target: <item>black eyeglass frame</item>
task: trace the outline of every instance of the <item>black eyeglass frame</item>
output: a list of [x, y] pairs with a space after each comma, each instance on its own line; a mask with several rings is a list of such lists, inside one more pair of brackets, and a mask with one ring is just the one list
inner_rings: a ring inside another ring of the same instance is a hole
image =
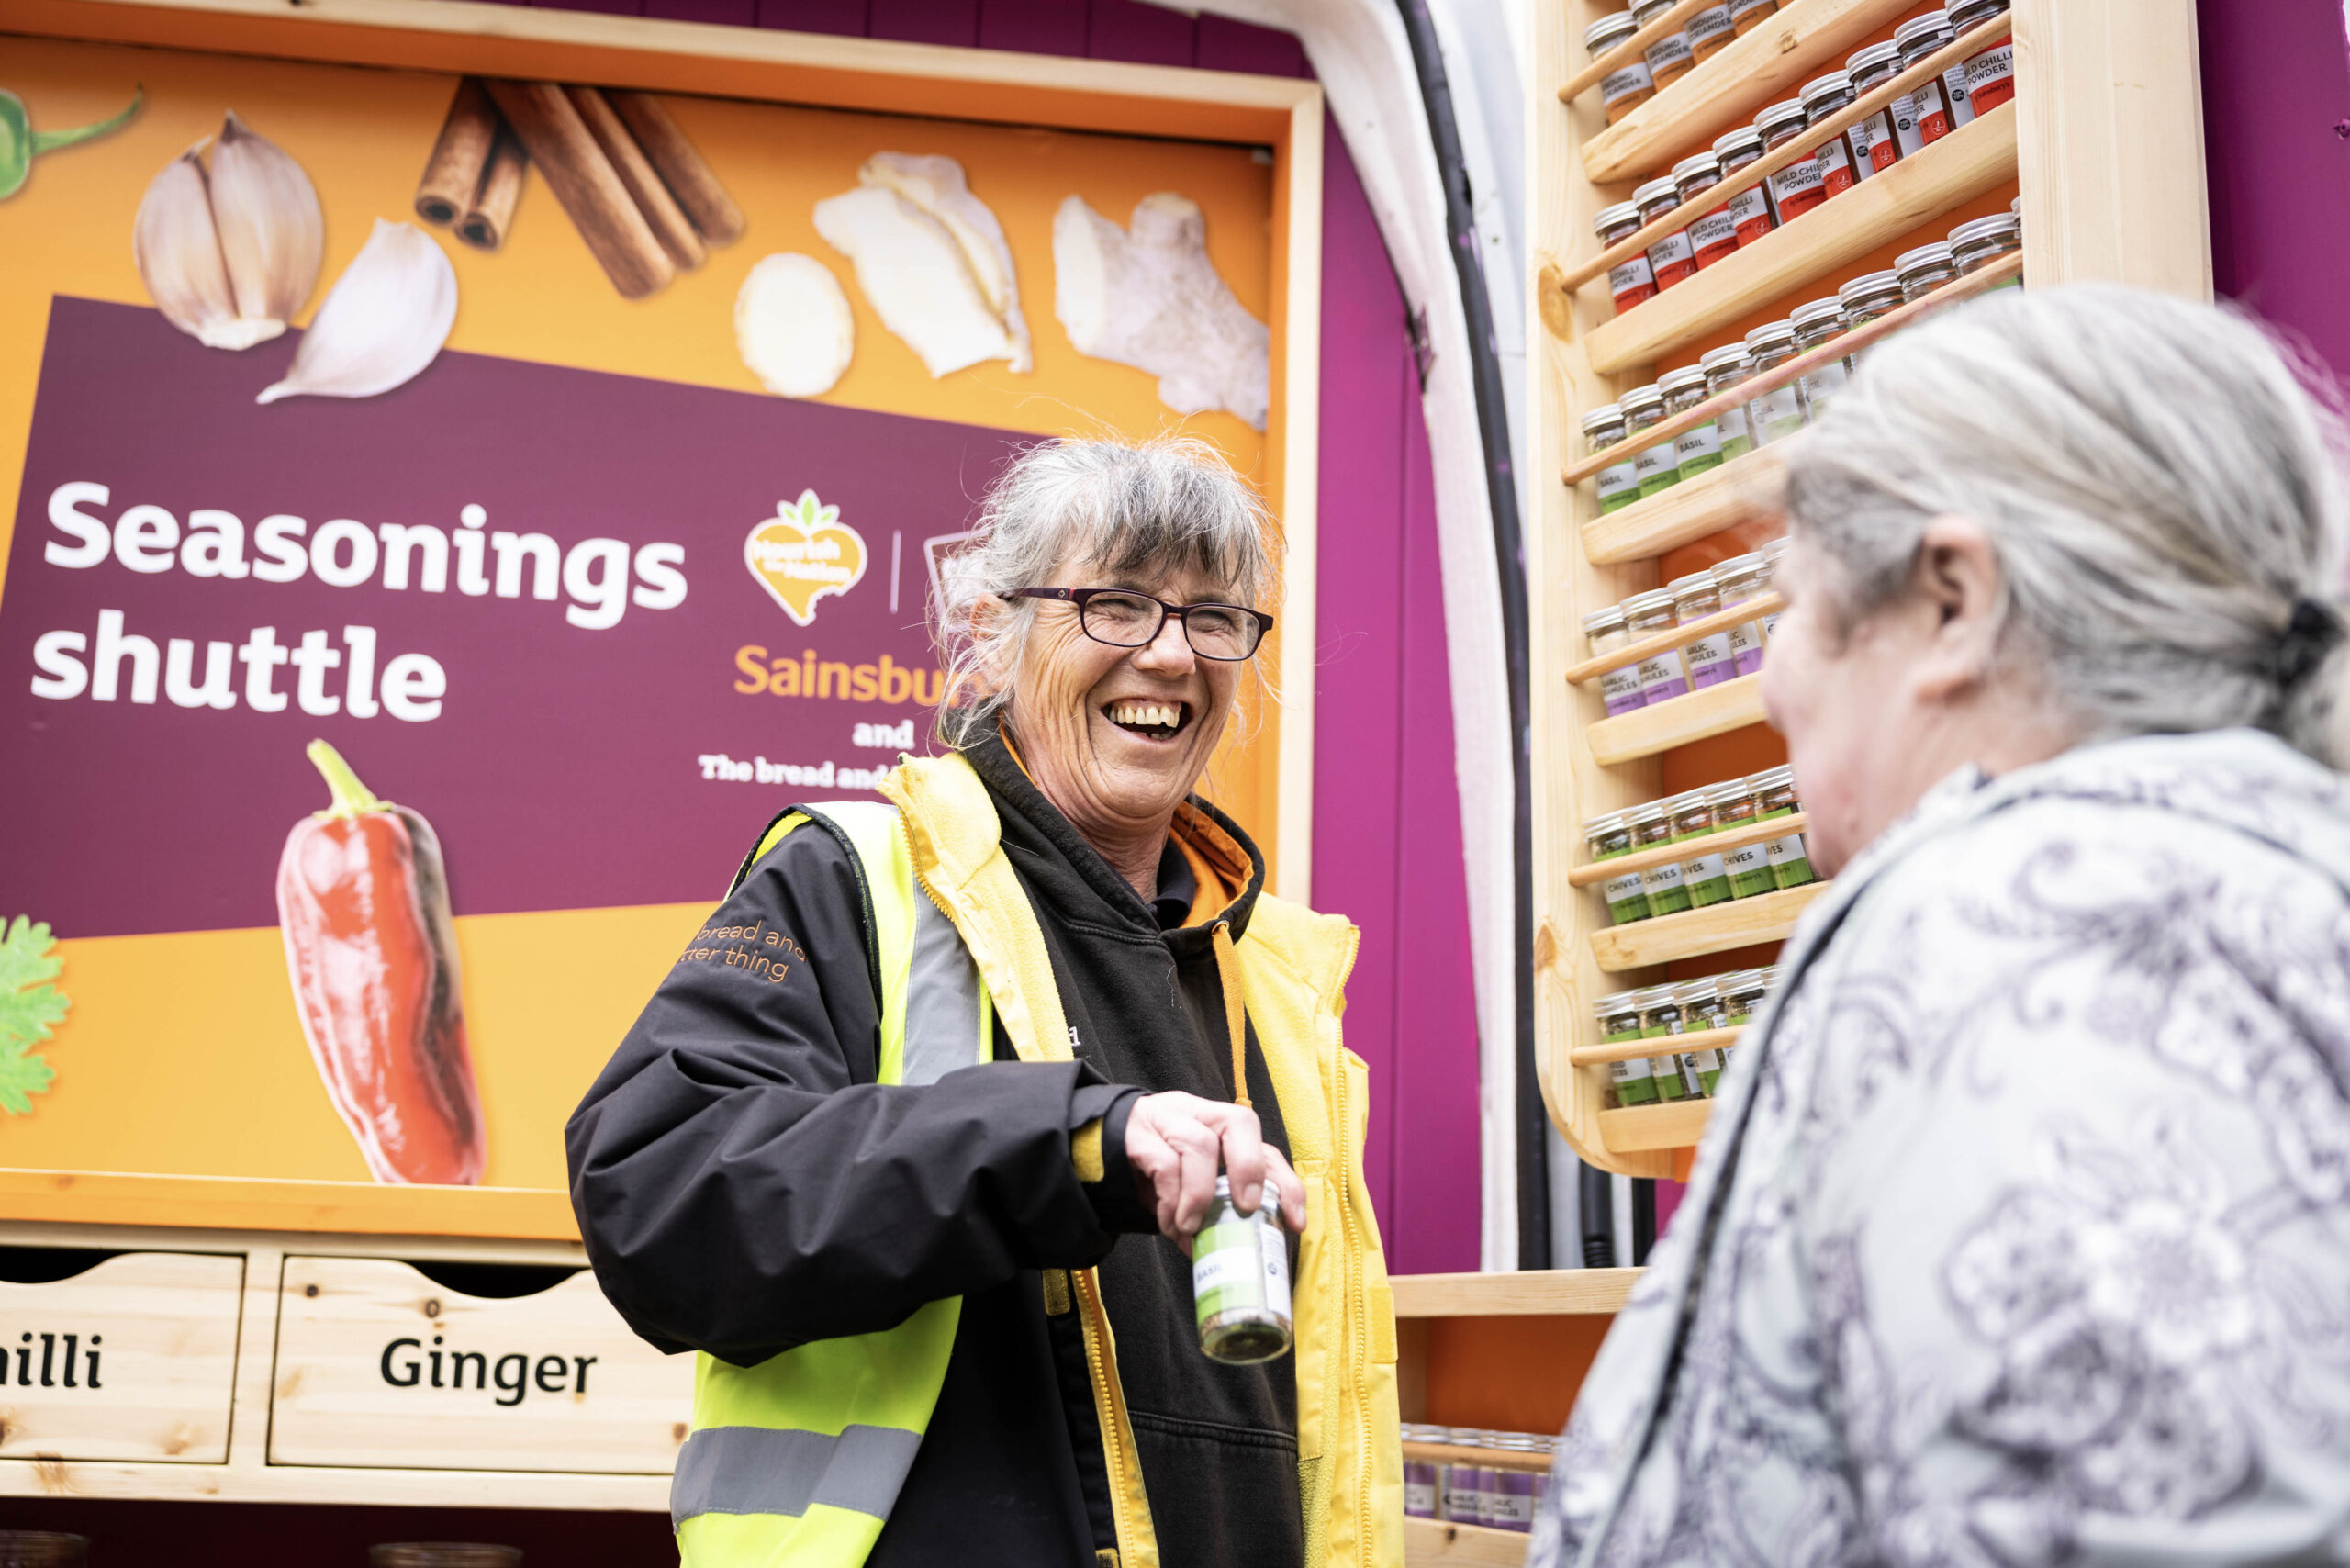
[[[1186, 642], [1197, 656], [1219, 662], [1244, 662], [1254, 657], [1275, 622], [1270, 614], [1242, 606], [1213, 602], [1186, 605], [1173, 604], [1136, 589], [1114, 588], [1027, 588], [1002, 592], [998, 597], [1006, 599], [1033, 599], [1070, 602], [1079, 611], [1081, 629], [1089, 638], [1107, 645], [1129, 650], [1147, 646], [1157, 639], [1170, 615], [1182, 623]], [[1143, 639], [1133, 644], [1114, 643], [1092, 632], [1084, 616], [1085, 607], [1091, 599], [1107, 593], [1146, 600], [1158, 607], [1160, 617]], [[1207, 653], [1191, 639], [1188, 616], [1194, 610], [1215, 610], [1235, 613], [1250, 619], [1257, 626], [1257, 637], [1247, 652], [1234, 656]]]

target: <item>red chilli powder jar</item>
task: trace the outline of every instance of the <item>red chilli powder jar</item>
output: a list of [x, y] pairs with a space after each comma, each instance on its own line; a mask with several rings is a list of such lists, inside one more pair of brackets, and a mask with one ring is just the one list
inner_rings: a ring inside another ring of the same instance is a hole
[[[1655, 279], [1646, 252], [1632, 255], [1608, 271], [1608, 284], [1616, 309], [1619, 313], [1652, 297], [1657, 291]], [[1621, 203], [1604, 208], [1597, 215], [1595, 225], [1603, 249], [1612, 246], [1637, 231], [1641, 225], [1639, 210], [1633, 203]]]
[[[1740, 245], [1752, 244], [1777, 225], [1766, 179], [1729, 197], [1727, 206], [1735, 225]], [[1751, 127], [1742, 127], [1727, 134], [1713, 143], [1713, 151], [1719, 160], [1719, 173], [1725, 181], [1748, 165], [1760, 160], [1763, 152], [1762, 134]]]
[[[1673, 30], [1647, 47], [1643, 53], [1656, 89], [1661, 92], [1689, 73], [1695, 64], [1690, 40], [1685, 30]], [[1671, 10], [1678, 0], [1643, 0], [1633, 7], [1633, 16], [1638, 26], [1643, 28]]]
[[[1726, 204], [1716, 207], [1692, 221], [1685, 232], [1693, 250], [1695, 267], [1701, 271], [1732, 253], [1740, 244], [1737, 224]], [[1722, 183], [1718, 157], [1709, 152], [1695, 155], [1674, 165], [1672, 172], [1679, 199], [1684, 203]]]
[[[1964, 64], [1947, 67], [1939, 79], [1931, 79], [1912, 92], [1910, 103], [1910, 132], [1901, 147], [1905, 157], [1944, 136], [1973, 117], [1967, 103]], [[1907, 72], [1954, 40], [1946, 12], [1930, 11], [1899, 25], [1894, 34], [1902, 69]]]
[[[1839, 134], [1822, 141], [1814, 155], [1826, 195], [1831, 197], [1852, 188], [1874, 172], [1865, 159], [1855, 159], [1845, 134]], [[1808, 124], [1819, 124], [1839, 113], [1856, 100], [1846, 73], [1838, 70], [1813, 80], [1804, 87], [1801, 101]]]
[[[1979, 116], [2012, 100], [2015, 94], [2013, 40], [2012, 36], [1963, 62], [1966, 90], [1974, 114]], [[1962, 0], [1948, 11], [1953, 32], [1962, 35], [2009, 11], [2009, 0]]]
[[[1900, 99], [1852, 127], [1844, 133], [1849, 149], [1869, 174], [1884, 171], [1903, 156], [1897, 111], [1905, 106]], [[1854, 95], [1865, 95], [1893, 78], [1899, 70], [1898, 47], [1888, 42], [1864, 48], [1849, 58], [1846, 69]]]
[[[1603, 110], [1608, 124], [1615, 124], [1654, 95], [1655, 87], [1650, 68], [1643, 60], [1632, 60], [1603, 77], [1599, 86]], [[1603, 17], [1584, 30], [1585, 49], [1595, 60], [1632, 37], [1639, 26], [1629, 12], [1620, 12]]]
[[[1684, 229], [1665, 235], [1648, 246], [1647, 256], [1658, 291], [1665, 290], [1695, 275], [1697, 269], [1689, 235]], [[1677, 207], [1680, 200], [1675, 181], [1669, 177], [1647, 183], [1636, 189], [1633, 198], [1642, 225], [1651, 223]]]
[[[1828, 199], [1818, 159], [1800, 159], [1768, 178], [1776, 219], [1783, 226]], [[1795, 100], [1768, 106], [1758, 118], [1754, 127], [1761, 134], [1766, 152], [1802, 137], [1808, 121], [1803, 104]]]

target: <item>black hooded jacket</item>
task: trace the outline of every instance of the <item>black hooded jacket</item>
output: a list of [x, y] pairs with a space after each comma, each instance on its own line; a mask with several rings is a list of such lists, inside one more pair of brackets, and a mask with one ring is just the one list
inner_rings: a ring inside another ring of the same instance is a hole
[[[575, 1207], [599, 1282], [634, 1329], [665, 1350], [700, 1350], [745, 1366], [807, 1341], [891, 1327], [929, 1300], [963, 1297], [957, 1337], [933, 1421], [869, 1562], [873, 1568], [1095, 1563], [1116, 1542], [1081, 1332], [1059, 1271], [1098, 1266], [1161, 1558], [1169, 1568], [1294, 1568], [1303, 1555], [1293, 1359], [1239, 1368], [1209, 1361], [1199, 1349], [1186, 1257], [1158, 1233], [1125, 1164], [1125, 1118], [1139, 1093], [1176, 1090], [1228, 1101], [1235, 1092], [1212, 926], [1223, 919], [1239, 939], [1262, 885], [1262, 859], [1236, 825], [1202, 801], [1178, 818], [1195, 852], [1162, 862], [1159, 909], [1180, 909], [1186, 875], [1208, 870], [1207, 893], [1172, 930], [1043, 797], [1002, 741], [991, 736], [965, 754], [995, 801], [1003, 845], [1042, 927], [1077, 1061], [1020, 1063], [999, 1028], [994, 1060], [914, 1088], [874, 1083], [879, 1033], [854, 866], [834, 838], [803, 827], [760, 859], [711, 922], [778, 929], [807, 954], [800, 970], [773, 984], [718, 963], [680, 958], [573, 1117], [566, 1131]], [[1270, 1142], [1287, 1152], [1277, 1099], [1251, 1029], [1246, 1052], [1250, 1094]], [[1071, 1135], [1102, 1121], [1105, 1179], [1083, 1183], [1071, 1159]]]

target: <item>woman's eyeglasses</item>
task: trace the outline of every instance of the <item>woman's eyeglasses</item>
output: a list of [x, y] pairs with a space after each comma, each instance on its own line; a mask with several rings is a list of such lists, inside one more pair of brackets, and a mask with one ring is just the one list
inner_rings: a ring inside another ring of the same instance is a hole
[[1202, 658], [1235, 662], [1251, 657], [1273, 622], [1272, 616], [1239, 606], [1214, 603], [1174, 605], [1134, 590], [1113, 588], [1028, 588], [1003, 592], [1000, 598], [1055, 599], [1072, 603], [1078, 609], [1081, 628], [1091, 640], [1120, 648], [1144, 647], [1156, 639], [1169, 615], [1181, 620], [1189, 646]]

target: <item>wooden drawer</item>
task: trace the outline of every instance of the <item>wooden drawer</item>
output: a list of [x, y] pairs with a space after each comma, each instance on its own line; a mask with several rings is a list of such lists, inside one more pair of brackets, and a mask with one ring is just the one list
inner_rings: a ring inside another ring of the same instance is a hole
[[[241, 1256], [130, 1251], [107, 1255], [10, 1248], [10, 1272], [19, 1280], [0, 1281], [0, 1457], [223, 1463], [227, 1460], [244, 1265]], [[18, 1282], [24, 1276], [64, 1272], [46, 1282]]]
[[274, 1464], [618, 1473], [667, 1473], [688, 1432], [694, 1373], [693, 1358], [660, 1354], [630, 1331], [584, 1269], [532, 1294], [503, 1297], [451, 1289], [408, 1263], [392, 1260], [292, 1256], [285, 1260], [269, 1448]]

